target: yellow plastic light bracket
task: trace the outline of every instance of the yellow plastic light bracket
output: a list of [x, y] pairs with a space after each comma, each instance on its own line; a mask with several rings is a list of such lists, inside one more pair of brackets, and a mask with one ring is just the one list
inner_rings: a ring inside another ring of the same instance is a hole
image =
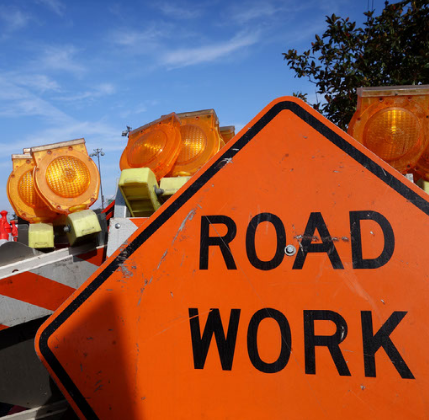
[[177, 114], [182, 124], [180, 130], [182, 141], [182, 146], [178, 157], [174, 166], [168, 176], [188, 176], [193, 174], [197, 171], [213, 156], [217, 153], [224, 144], [219, 131], [219, 124], [217, 116], [213, 109]]
[[428, 194], [429, 194], [429, 182], [422, 178], [415, 183], [418, 185], [418, 186]]
[[69, 214], [66, 221], [68, 242], [73, 246], [78, 243], [90, 240], [97, 234], [101, 231], [101, 227], [96, 213], [91, 210], [85, 210]]
[[132, 131], [129, 134], [128, 143], [120, 159], [120, 170], [146, 167], [152, 170], [158, 180], [167, 174], [171, 169], [179, 154], [181, 149], [180, 122], [174, 113], [172, 113], [159, 119]]
[[84, 139], [78, 139], [64, 142], [31, 148], [30, 150], [36, 165], [34, 176], [36, 188], [40, 196], [51, 209], [59, 213], [68, 214], [77, 211], [87, 209], [97, 201], [100, 183], [100, 176], [97, 168], [95, 164], [89, 156], [87, 152]]
[[160, 184], [160, 189], [162, 190], [162, 194], [159, 198], [164, 202], [179, 190], [182, 186], [186, 184], [191, 177], [192, 176], [182, 176], [180, 177], [165, 177], [161, 179]]
[[32, 248], [42, 249], [43, 248], [54, 248], [54, 229], [52, 224], [48, 223], [37, 223], [35, 224], [30, 224], [28, 231], [28, 246]]
[[121, 192], [132, 217], [148, 217], [154, 213], [161, 205], [156, 194], [155, 189], [158, 189], [158, 185], [155, 174], [148, 168], [136, 168], [134, 169], [126, 169], [122, 170], [118, 186]]
[[36, 189], [33, 176], [35, 167], [34, 160], [30, 154], [14, 154], [12, 157], [13, 170], [8, 179], [7, 186], [7, 194], [11, 205], [18, 216], [30, 223], [49, 222], [53, 221], [58, 215], [48, 207], [39, 195]]
[[[419, 85], [415, 86], [398, 86], [371, 88], [358, 88], [358, 97], [357, 110], [348, 126], [348, 133], [384, 160], [391, 164], [394, 168], [403, 173], [410, 172], [414, 167], [425, 166], [429, 169], [429, 151], [425, 152], [429, 144], [429, 86]], [[423, 154], [423, 161], [418, 161]]]

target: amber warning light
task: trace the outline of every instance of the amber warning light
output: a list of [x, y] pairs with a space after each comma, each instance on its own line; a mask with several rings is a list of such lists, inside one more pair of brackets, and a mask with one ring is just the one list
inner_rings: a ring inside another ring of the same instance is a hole
[[126, 169], [149, 168], [155, 175], [158, 181], [165, 177], [189, 176], [194, 174], [208, 161], [236, 134], [233, 126], [219, 127], [218, 117], [213, 109], [199, 111], [165, 115], [150, 123], [129, 132], [128, 143], [120, 159], [120, 170]]
[[429, 180], [429, 85], [418, 85], [416, 86], [402, 86], [359, 88], [357, 92], [358, 96], [357, 110], [349, 124], [348, 133], [369, 149], [402, 173], [415, 172]]
[[158, 180], [165, 176], [170, 171], [180, 152], [181, 147], [180, 126], [180, 120], [173, 113], [134, 130], [129, 133], [128, 143], [120, 159], [120, 170], [145, 167], [152, 170]]
[[37, 191], [49, 208], [58, 213], [69, 214], [78, 211], [87, 209], [97, 201], [100, 183], [100, 178], [98, 170], [95, 164], [88, 154], [85, 145], [85, 139], [79, 139], [60, 143], [30, 148], [36, 167], [34, 173], [35, 186]]
[[179, 114], [178, 115], [182, 124], [180, 130], [182, 140], [182, 144], [180, 152], [171, 173], [172, 176], [188, 176], [193, 174], [205, 163], [225, 145], [219, 131], [219, 122], [214, 109], [210, 110]]
[[7, 184], [7, 192], [8, 198], [17, 216], [31, 223], [46, 222], [50, 222], [59, 215], [50, 209], [36, 190], [33, 176], [35, 165], [33, 158], [30, 154], [14, 154], [12, 157], [13, 170], [9, 177]]

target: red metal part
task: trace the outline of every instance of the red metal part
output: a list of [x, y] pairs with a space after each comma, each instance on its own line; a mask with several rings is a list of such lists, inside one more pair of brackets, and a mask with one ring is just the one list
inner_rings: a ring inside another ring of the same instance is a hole
[[10, 240], [9, 239], [9, 235], [11, 232], [11, 228], [7, 220], [7, 211], [4, 210], [0, 212], [1, 216], [0, 223], [0, 239]]

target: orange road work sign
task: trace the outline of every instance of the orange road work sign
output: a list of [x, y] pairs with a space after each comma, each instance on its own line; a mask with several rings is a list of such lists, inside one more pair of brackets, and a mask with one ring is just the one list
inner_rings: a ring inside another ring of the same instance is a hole
[[424, 240], [429, 237], [429, 205], [426, 194], [306, 104], [288, 96], [268, 105], [180, 191], [131, 237], [127, 246], [115, 253], [42, 327], [36, 339], [37, 352], [81, 418], [94, 419], [226, 419], [317, 419], [372, 418], [383, 419], [426, 418], [429, 412], [429, 327], [429, 249]]

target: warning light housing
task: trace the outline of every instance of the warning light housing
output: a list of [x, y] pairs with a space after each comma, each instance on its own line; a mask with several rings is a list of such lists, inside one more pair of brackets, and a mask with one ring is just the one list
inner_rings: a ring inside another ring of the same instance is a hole
[[357, 92], [358, 96], [357, 110], [349, 124], [348, 133], [365, 146], [402, 173], [407, 173], [417, 166], [417, 170], [424, 173], [429, 172], [429, 150], [425, 151], [429, 143], [429, 86], [425, 85], [405, 86], [359, 88]]
[[68, 214], [78, 211], [87, 209], [97, 200], [100, 183], [100, 178], [98, 170], [95, 164], [89, 156], [87, 152], [84, 139], [80, 139], [59, 143], [30, 148], [36, 167], [34, 173], [35, 185], [39, 195], [52, 210], [58, 213]]
[[225, 144], [229, 142], [235, 135], [235, 126], [224, 126], [219, 128], [220, 134]]
[[7, 186], [7, 193], [9, 201], [17, 216], [31, 223], [50, 222], [59, 215], [51, 210], [40, 196], [35, 187], [34, 176], [35, 162], [30, 154], [14, 154], [12, 157], [13, 170], [8, 179]]
[[[179, 188], [229, 141], [235, 135], [235, 128], [231, 126], [220, 128], [217, 116], [213, 109], [201, 111], [164, 115], [159, 119], [130, 132], [127, 145], [120, 159], [120, 167], [122, 172], [119, 186], [130, 213], [134, 216], [149, 216], [169, 197], [176, 192]], [[154, 188], [159, 191], [157, 196], [154, 192]], [[158, 188], [158, 182], [165, 187]], [[182, 180], [176, 180], [178, 176]]]
[[156, 176], [157, 180], [169, 173], [181, 150], [180, 121], [174, 113], [172, 113], [148, 124], [131, 131], [128, 138], [128, 143], [120, 159], [120, 169], [142, 168], [145, 167], [151, 169]]
[[213, 109], [177, 114], [181, 122], [180, 130], [182, 142], [181, 149], [173, 168], [169, 175], [172, 176], [189, 176], [193, 174], [205, 164], [210, 158], [216, 154], [225, 143], [222, 139], [219, 130], [219, 122], [216, 114]]

